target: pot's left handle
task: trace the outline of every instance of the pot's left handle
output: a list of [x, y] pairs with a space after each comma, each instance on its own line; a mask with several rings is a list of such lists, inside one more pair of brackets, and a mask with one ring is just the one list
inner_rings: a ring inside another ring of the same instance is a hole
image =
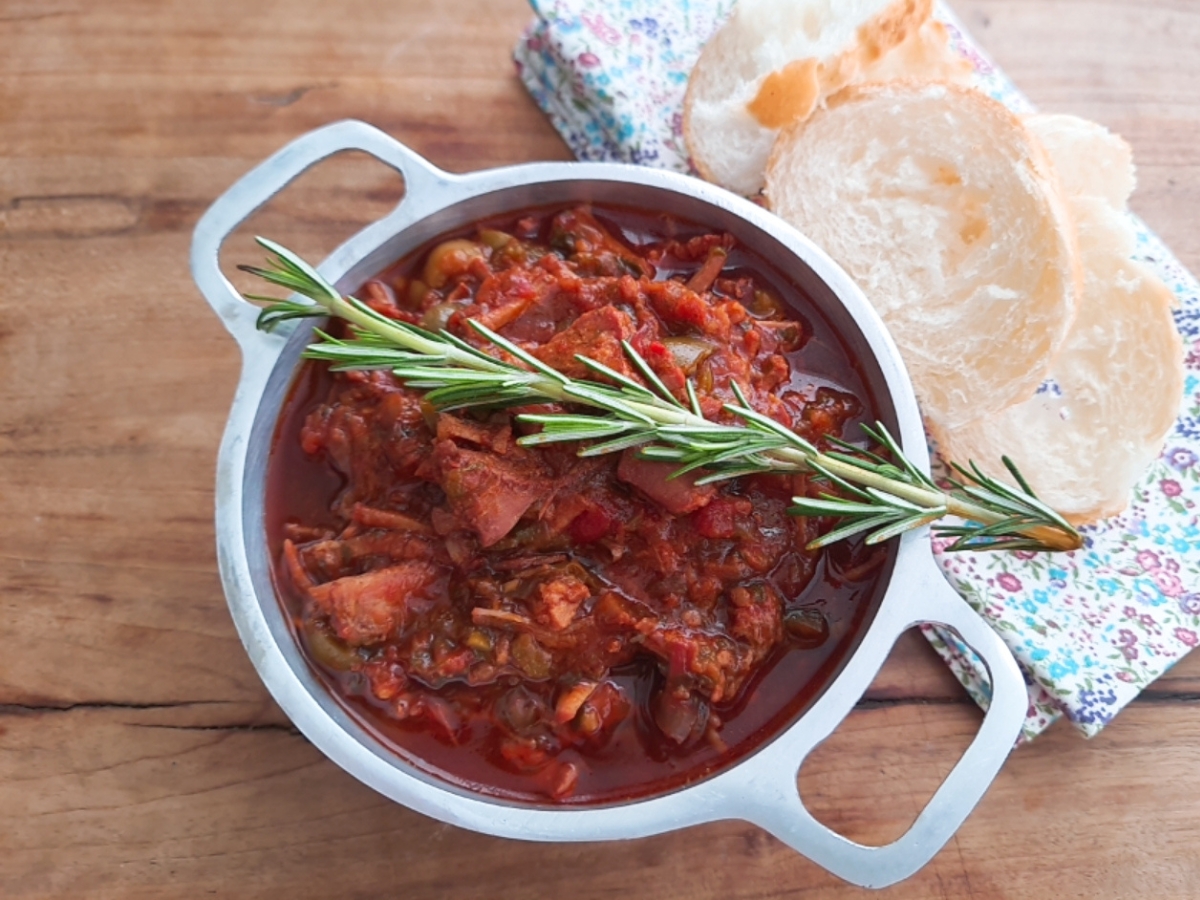
[[191, 268], [194, 279], [209, 304], [247, 354], [255, 347], [264, 348], [264, 340], [281, 347], [280, 341], [256, 330], [255, 323], [259, 310], [245, 301], [220, 269], [219, 255], [222, 244], [237, 226], [307, 169], [335, 154], [352, 150], [365, 151], [400, 172], [405, 181], [405, 203], [414, 196], [428, 196], [432, 188], [444, 183], [449, 177], [410, 149], [380, 130], [360, 121], [347, 120], [319, 128], [294, 140], [250, 171], [224, 193], [207, 211], [196, 226], [191, 249]]

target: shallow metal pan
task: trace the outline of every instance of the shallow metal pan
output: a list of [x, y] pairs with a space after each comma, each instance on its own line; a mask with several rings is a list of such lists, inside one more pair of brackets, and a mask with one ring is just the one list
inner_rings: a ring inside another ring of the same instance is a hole
[[[391, 262], [436, 237], [480, 219], [536, 206], [594, 201], [673, 214], [731, 233], [793, 280], [814, 299], [858, 359], [884, 418], [913, 462], [927, 471], [928, 457], [919, 412], [899, 354], [872, 307], [849, 277], [810, 241], [756, 205], [697, 179], [631, 166], [577, 163], [537, 163], [456, 176], [443, 172], [386, 134], [359, 121], [329, 125], [298, 138], [248, 173], [215, 202], [196, 226], [191, 255], [192, 274], [204, 296], [243, 350], [243, 368], [219, 454], [216, 488], [216, 529], [221, 579], [239, 635], [265, 685], [291, 720], [328, 757], [363, 782], [402, 804], [448, 823], [502, 837], [543, 841], [585, 841], [636, 838], [726, 818], [753, 822], [828, 870], [857, 885], [881, 888], [907, 877], [927, 863], [956, 831], [989, 786], [1017, 739], [1028, 703], [1024, 682], [1010, 653], [998, 636], [950, 588], [935, 565], [927, 533], [910, 533], [899, 539], [886, 593], [840, 672], [797, 720], [742, 761], [696, 784], [664, 794], [605, 806], [568, 808], [500, 800], [469, 791], [417, 769], [378, 742], [317, 680], [301, 655], [272, 586], [264, 523], [266, 465], [275, 424], [312, 328], [301, 326], [287, 336], [255, 330], [257, 309], [244, 302], [220, 270], [218, 256], [223, 242], [240, 223], [309, 167], [341, 151], [366, 151], [404, 176], [406, 196], [392, 213], [353, 236], [318, 267], [342, 292], [351, 292]], [[973, 742], [906, 834], [882, 848], [862, 846], [839, 835], [812, 818], [797, 791], [797, 773], [805, 757], [839, 725], [865, 691], [901, 633], [920, 623], [936, 623], [954, 630], [982, 659], [990, 672], [993, 701]]]

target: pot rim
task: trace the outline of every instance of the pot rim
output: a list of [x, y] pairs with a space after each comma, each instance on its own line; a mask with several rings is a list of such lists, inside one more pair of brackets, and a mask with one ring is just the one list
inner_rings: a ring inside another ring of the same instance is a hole
[[[888, 585], [876, 612], [837, 675], [801, 716], [746, 756], [711, 777], [670, 792], [602, 806], [540, 807], [469, 791], [415, 768], [376, 740], [316, 682], [299, 653], [273, 592], [262, 598], [263, 560], [251, 552], [261, 522], [246, 521], [247, 497], [256, 489], [251, 448], [262, 445], [262, 430], [275, 425], [258, 414], [277, 366], [287, 347], [299, 339], [256, 331], [257, 309], [244, 302], [219, 268], [222, 241], [248, 216], [312, 164], [347, 149], [367, 151], [402, 173], [406, 196], [392, 213], [350, 238], [317, 268], [333, 283], [363, 280], [396, 258], [394, 240], [422, 226], [434, 234], [454, 227], [437, 222], [492, 195], [529, 196], [529, 192], [575, 181], [676, 195], [763, 233], [785, 249], [831, 293], [850, 320], [878, 369], [873, 385], [878, 401], [894, 408], [898, 440], [913, 463], [928, 472], [929, 462], [920, 415], [900, 355], [873, 307], [845, 272], [811, 241], [759, 206], [705, 182], [670, 172], [610, 163], [532, 163], [455, 176], [441, 171], [392, 138], [362, 122], [332, 124], [300, 137], [249, 172], [212, 205], [196, 226], [190, 266], [202, 293], [243, 349], [243, 369], [219, 454], [216, 495], [216, 533], [222, 583], [238, 632], [264, 684], [298, 729], [339, 766], [386, 796], [444, 822], [503, 837], [547, 841], [579, 841], [640, 837], [710, 821], [734, 818], [754, 822], [833, 873], [862, 886], [882, 887], [909, 876], [932, 858], [976, 805], [1019, 736], [1027, 703], [1025, 684], [1008, 648], [950, 587], [935, 566], [927, 530], [901, 536]], [[929, 622], [954, 630], [983, 659], [992, 680], [992, 703], [973, 742], [905, 836], [881, 848], [854, 843], [818, 823], [803, 805], [795, 781], [807, 753], [832, 733], [864, 693], [901, 632]], [[506, 212], [501, 208], [474, 215], [476, 219]], [[506, 209], [515, 210], [538, 204], [519, 201]]]

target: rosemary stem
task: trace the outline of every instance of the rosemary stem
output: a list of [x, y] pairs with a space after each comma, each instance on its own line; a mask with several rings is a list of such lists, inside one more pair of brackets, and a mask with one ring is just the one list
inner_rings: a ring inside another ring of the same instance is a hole
[[684, 409], [675, 409], [639, 402], [635, 400], [624, 400], [623, 404], [649, 417], [658, 424], [675, 426], [684, 425], [692, 425], [700, 427], [713, 427], [711, 421], [698, 417]]
[[[1083, 545], [1083, 540], [1077, 532], [1065, 532], [1057, 527], [1042, 525], [1031, 525], [1017, 528], [1020, 533], [1039, 542], [1047, 550], [1068, 552], [1080, 549]], [[989, 524], [993, 524], [1003, 520], [1004, 516], [949, 495], [944, 495], [947, 500], [947, 513], [963, 519]]]
[[[936, 491], [899, 481], [822, 454], [814, 458], [797, 448], [788, 448], [769, 451], [765, 455], [791, 463], [798, 471], [807, 469], [809, 460], [817, 462], [825, 469], [853, 483], [879, 490], [928, 509], [945, 508], [948, 513], [963, 519], [989, 525], [1003, 521], [1008, 515], [941, 491]], [[1060, 529], [1048, 526], [1031, 525], [1018, 531], [1056, 550], [1071, 551], [1082, 546], [1078, 536], [1065, 533]]]
[[353, 305], [340, 298], [332, 299], [323, 304], [332, 316], [343, 319], [360, 328], [392, 341], [406, 349], [430, 355], [441, 355], [446, 351], [443, 346], [412, 332], [376, 319], [366, 314]]
[[943, 526], [942, 533], [958, 537], [951, 549], [1079, 549], [1083, 539], [1063, 518], [1038, 500], [1011, 462], [1004, 460], [1023, 494], [974, 469], [959, 469], [966, 482], [961, 491], [943, 492], [906, 460], [902, 450], [882, 425], [862, 429], [898, 461], [894, 466], [875, 454], [856, 454], [853, 446], [836, 441], [847, 452], [823, 452], [789, 428], [752, 409], [741, 386], [730, 383], [738, 404], [724, 403], [724, 409], [742, 421], [723, 424], [705, 417], [690, 382], [684, 407], [631, 345], [623, 342], [624, 351], [644, 379], [645, 385], [582, 355], [576, 358], [605, 379], [576, 381], [474, 320], [474, 329], [501, 353], [488, 355], [448, 333], [435, 334], [385, 317], [356, 299], [343, 296], [313, 268], [287, 249], [260, 237], [259, 242], [275, 257], [269, 268], [243, 267], [314, 302], [312, 306], [292, 301], [268, 301], [258, 325], [268, 330], [284, 320], [327, 313], [352, 325], [351, 335], [341, 340], [324, 335], [310, 348], [313, 357], [334, 360], [340, 368], [376, 369], [390, 365], [398, 378], [428, 392], [434, 407], [449, 409], [526, 406], [549, 402], [603, 409], [601, 416], [525, 416], [548, 427], [542, 433], [522, 438], [522, 444], [603, 440], [585, 452], [608, 453], [639, 447], [650, 458], [678, 461], [678, 474], [708, 468], [707, 482], [754, 473], [809, 472], [840, 485], [850, 497], [794, 498], [794, 514], [841, 517], [850, 521], [812, 543], [816, 546], [868, 530], [868, 541], [881, 541], [949, 515], [962, 519], [963, 525]]

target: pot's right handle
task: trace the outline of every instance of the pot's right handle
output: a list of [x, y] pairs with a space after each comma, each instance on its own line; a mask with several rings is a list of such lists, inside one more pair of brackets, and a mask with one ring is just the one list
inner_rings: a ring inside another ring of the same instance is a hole
[[[908, 613], [885, 624], [881, 645], [864, 654], [865, 646], [854, 657], [876, 657], [851, 675], [851, 663], [842, 674], [851, 676], [849, 685], [840, 685], [836, 696], [823, 696], [804, 721], [825, 701], [830, 701], [815, 724], [792, 740], [782, 740], [768, 749], [769, 758], [753, 768], [757, 774], [743, 787], [742, 815], [836, 875], [864, 887], [883, 888], [910, 876], [932, 859], [961, 825], [996, 776], [1020, 734], [1029, 705], [1026, 684], [1008, 647], [988, 624], [952, 589], [934, 563], [927, 538], [906, 534], [905, 539], [925, 542], [925, 548], [910, 547], [908, 571], [895, 573], [906, 597], [895, 599], [908, 605]], [[895, 639], [909, 626], [928, 623], [950, 628], [983, 659], [991, 677], [992, 699], [978, 734], [908, 831], [893, 843], [878, 847], [862, 845], [843, 837], [817, 821], [805, 807], [797, 786], [797, 775], [805, 757], [836, 728], [866, 690]]]
[[[454, 177], [436, 168], [422, 157], [380, 130], [360, 121], [347, 120], [319, 128], [296, 139], [265, 160], [241, 178], [210, 207], [196, 226], [191, 249], [191, 266], [193, 277], [207, 301], [247, 354], [256, 343], [271, 339], [256, 330], [255, 323], [259, 309], [245, 301], [220, 269], [219, 255], [222, 244], [237, 226], [307, 169], [335, 154], [352, 150], [365, 151], [401, 173], [405, 183], [405, 193], [401, 205], [408, 213], [418, 197], [424, 202], [434, 198], [438, 187], [448, 184]], [[386, 223], [393, 226], [390, 215], [372, 228]], [[414, 216], [421, 211], [412, 209]]]

